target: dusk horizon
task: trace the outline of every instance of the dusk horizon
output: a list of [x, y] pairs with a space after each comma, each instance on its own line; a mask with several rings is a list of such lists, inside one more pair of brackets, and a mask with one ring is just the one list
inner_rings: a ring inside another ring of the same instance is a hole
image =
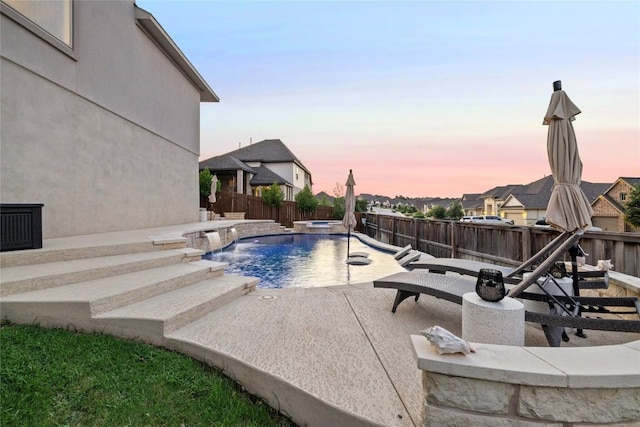
[[541, 125], [556, 81], [561, 79], [564, 90], [582, 112], [573, 123], [583, 167], [582, 180], [595, 183], [613, 183], [619, 177], [640, 177], [640, 2], [598, 2], [522, 2], [480, 1], [476, 2], [396, 1], [368, 2], [264, 1], [256, 2], [136, 0], [137, 5], [152, 13], [221, 99], [219, 103], [201, 103], [201, 161], [267, 139], [280, 139], [312, 173], [314, 191], [332, 194], [336, 184], [343, 185], [352, 168], [358, 193], [401, 195], [408, 197], [460, 197], [466, 193], [481, 193], [497, 186], [529, 183], [551, 174], [546, 153], [547, 126]]

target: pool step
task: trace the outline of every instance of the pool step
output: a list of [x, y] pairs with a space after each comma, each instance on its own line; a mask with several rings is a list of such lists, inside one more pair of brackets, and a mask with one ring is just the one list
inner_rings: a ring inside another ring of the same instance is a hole
[[53, 239], [47, 239], [43, 249], [0, 252], [0, 267], [3, 268], [47, 263], [110, 256], [186, 248], [187, 239], [181, 236], [156, 236], [151, 240], [126, 243], [105, 243], [102, 237], [88, 236], [77, 236], [76, 239], [86, 240], [86, 244], [80, 247], [67, 247], [62, 242], [65, 238]]
[[163, 344], [164, 336], [200, 318], [236, 298], [253, 291], [260, 279], [226, 274], [222, 276], [206, 280], [132, 304], [94, 316], [101, 324], [106, 332], [120, 336], [139, 339], [159, 345]]
[[222, 276], [227, 264], [209, 261], [188, 262], [159, 267], [97, 279], [6, 296], [0, 300], [0, 310], [3, 318], [16, 323], [35, 323], [65, 327], [71, 326], [88, 330], [97, 330], [90, 320], [93, 316], [179, 289], [204, 280]]
[[95, 279], [101, 278], [179, 263], [200, 260], [203, 251], [189, 248], [158, 251], [98, 257], [46, 263], [16, 266], [3, 268], [0, 280], [0, 297], [18, 293], [50, 288]]

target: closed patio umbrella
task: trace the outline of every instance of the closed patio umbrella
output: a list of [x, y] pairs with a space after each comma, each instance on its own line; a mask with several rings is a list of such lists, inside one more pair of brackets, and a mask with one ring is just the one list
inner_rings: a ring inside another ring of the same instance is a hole
[[543, 124], [548, 126], [547, 148], [550, 167], [554, 178], [554, 185], [546, 212], [546, 222], [563, 231], [574, 231], [590, 227], [593, 211], [588, 200], [580, 186], [583, 165], [580, 159], [574, 130], [572, 122], [580, 111], [561, 88], [561, 84], [558, 80], [554, 85], [554, 91]]
[[[548, 125], [547, 149], [550, 168], [554, 178], [554, 185], [546, 212], [546, 222], [557, 229], [581, 234], [586, 229], [592, 225], [591, 220], [593, 211], [587, 198], [580, 186], [583, 165], [579, 155], [576, 138], [572, 122], [577, 114], [582, 113], [562, 89], [561, 82], [557, 81], [552, 84], [554, 89], [547, 112], [544, 118], [543, 125]], [[577, 260], [577, 255], [582, 252], [578, 244], [569, 249], [572, 264], [573, 288], [575, 295], [579, 295], [579, 284]], [[579, 330], [576, 335], [584, 337], [583, 331]]]
[[210, 194], [208, 199], [211, 204], [215, 203], [216, 201], [216, 196], [217, 184], [218, 180], [216, 174], [214, 174], [211, 181], [211, 187]]
[[351, 228], [356, 226], [357, 224], [354, 212], [355, 212], [355, 204], [356, 204], [354, 188], [355, 184], [355, 181], [353, 177], [352, 170], [350, 170], [346, 184], [345, 205], [345, 214], [343, 218], [342, 223], [348, 230], [347, 249], [347, 260], [349, 257], [349, 250], [350, 232]]

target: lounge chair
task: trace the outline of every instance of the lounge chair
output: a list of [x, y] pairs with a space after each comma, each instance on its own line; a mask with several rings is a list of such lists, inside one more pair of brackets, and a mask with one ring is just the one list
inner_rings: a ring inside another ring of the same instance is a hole
[[394, 254], [394, 256], [395, 260], [399, 260], [412, 251], [412, 247], [411, 245], [407, 245], [401, 249]]
[[[516, 268], [496, 265], [491, 263], [457, 258], [434, 258], [430, 259], [423, 259], [409, 263], [408, 268], [412, 270], [424, 269], [434, 273], [444, 274], [447, 272], [452, 272], [473, 277], [477, 277], [481, 269], [493, 269], [501, 272], [505, 283], [512, 284], [517, 284], [523, 279], [514, 275]], [[606, 289], [609, 285], [609, 276], [607, 271], [579, 271], [579, 285], [580, 289]], [[571, 273], [570, 269], [567, 273]]]
[[[604, 298], [594, 297], [574, 297], [562, 296], [554, 296], [554, 300], [563, 305], [565, 313], [558, 314], [555, 305], [548, 314], [529, 311], [525, 311], [525, 320], [541, 324], [549, 345], [553, 347], [559, 347], [561, 336], [558, 332], [567, 327], [582, 329], [628, 332], [640, 333], [640, 320], [604, 319], [600, 318], [580, 317], [583, 313], [607, 314], [640, 314], [640, 303], [636, 297], [608, 297]], [[373, 281], [375, 288], [389, 288], [398, 290], [392, 308], [393, 314], [401, 302], [410, 297], [415, 297], [416, 302], [421, 294], [425, 294], [461, 305], [464, 293], [475, 292], [475, 283], [471, 280], [423, 271], [412, 271], [398, 273]], [[517, 298], [539, 301], [551, 302], [550, 297], [544, 294], [536, 294], [520, 291]], [[615, 307], [620, 309], [611, 310]]]
[[[408, 266], [409, 269], [425, 269], [431, 272], [443, 274], [447, 272], [453, 272], [474, 277], [478, 275], [480, 270], [489, 268], [497, 270], [502, 273], [504, 282], [510, 284], [519, 284], [522, 280], [522, 274], [529, 267], [542, 257], [555, 248], [566, 239], [571, 240], [571, 235], [565, 233], [560, 235], [549, 244], [535, 255], [517, 267], [510, 267], [500, 266], [485, 262], [455, 258], [425, 258], [411, 262]], [[608, 288], [609, 282], [609, 274], [605, 271], [581, 271], [578, 273], [579, 279], [579, 289], [604, 289]]]

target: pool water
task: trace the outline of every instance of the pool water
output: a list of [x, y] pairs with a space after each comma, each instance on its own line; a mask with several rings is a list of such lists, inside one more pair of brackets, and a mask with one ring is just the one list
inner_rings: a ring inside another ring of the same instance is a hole
[[347, 256], [347, 236], [341, 235], [291, 234], [293, 235], [275, 235], [244, 239], [220, 252], [207, 253], [203, 258], [215, 261], [229, 263], [226, 273], [257, 277], [261, 279], [258, 288], [321, 287], [369, 282], [384, 276], [406, 270], [397, 263], [392, 254], [374, 248], [363, 243], [353, 236], [349, 241], [349, 252], [367, 252], [372, 262], [368, 265], [349, 265], [345, 263]]

